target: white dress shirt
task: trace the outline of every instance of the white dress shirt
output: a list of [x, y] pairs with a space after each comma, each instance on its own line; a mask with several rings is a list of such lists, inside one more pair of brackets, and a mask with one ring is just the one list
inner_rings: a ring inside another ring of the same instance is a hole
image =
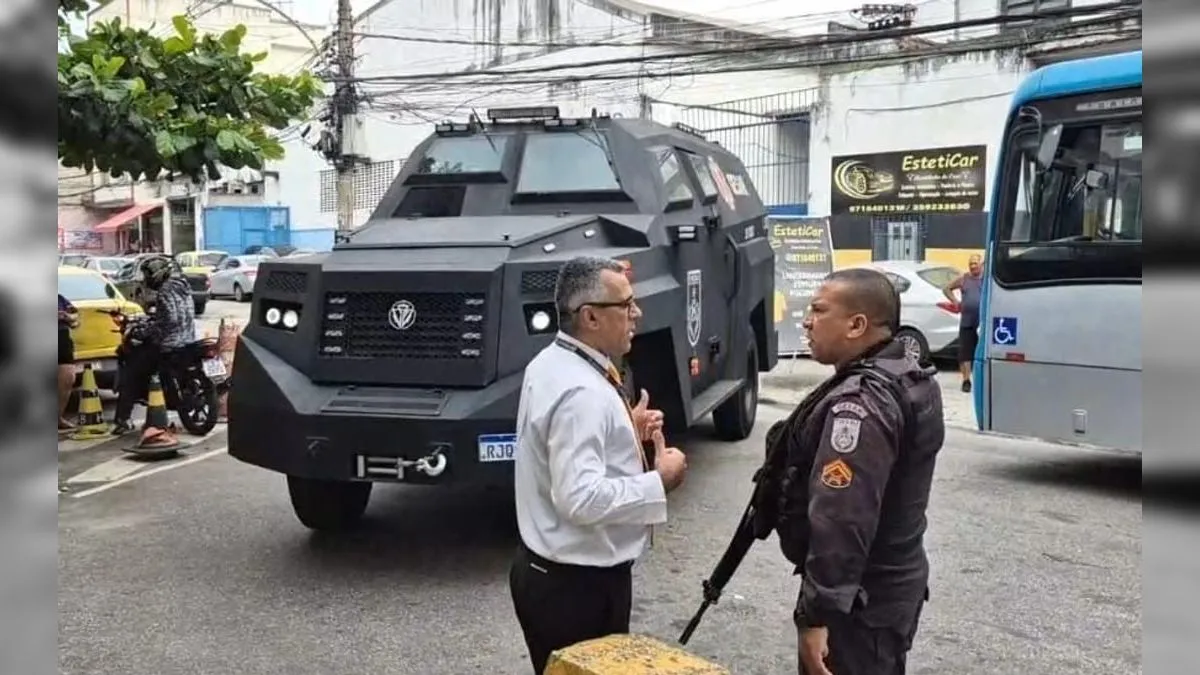
[[[667, 522], [666, 494], [659, 473], [643, 468], [642, 449], [623, 399], [611, 382], [578, 354], [553, 343], [537, 355], [525, 369], [516, 426], [517, 438], [514, 473], [517, 522], [522, 540], [531, 551], [551, 561], [566, 564], [607, 567], [637, 559], [649, 544], [651, 525]], [[560, 332], [559, 337], [577, 346], [604, 367], [611, 363], [603, 354]]]

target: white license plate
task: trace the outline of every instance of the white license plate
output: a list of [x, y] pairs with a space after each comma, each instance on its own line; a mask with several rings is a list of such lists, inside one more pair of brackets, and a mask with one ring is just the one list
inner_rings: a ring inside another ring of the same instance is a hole
[[212, 359], [205, 359], [202, 364], [202, 367], [205, 375], [211, 378], [220, 377], [226, 375], [226, 367], [222, 360], [218, 358], [214, 358]]
[[480, 463], [501, 462], [509, 462], [514, 461], [517, 439], [515, 434], [492, 434], [488, 435], [479, 435], [478, 440], [478, 455]]
[[77, 373], [82, 373], [85, 369], [85, 363], [90, 363], [94, 372], [98, 372], [113, 371], [117, 370], [117, 363], [115, 359], [106, 359], [87, 362], [77, 362], [75, 365]]

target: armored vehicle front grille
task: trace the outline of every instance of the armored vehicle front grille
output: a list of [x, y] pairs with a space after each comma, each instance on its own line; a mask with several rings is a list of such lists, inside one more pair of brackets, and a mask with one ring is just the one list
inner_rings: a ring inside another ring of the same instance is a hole
[[291, 271], [272, 271], [266, 278], [263, 287], [263, 291], [273, 291], [297, 294], [301, 294], [305, 292], [307, 288], [307, 274], [303, 272]]
[[483, 353], [486, 314], [484, 294], [453, 292], [430, 293], [364, 292], [334, 292], [326, 294], [319, 351], [319, 356], [334, 358], [378, 358], [424, 360], [480, 359]]
[[539, 294], [553, 294], [555, 290], [557, 278], [557, 270], [538, 270], [536, 271], [526, 271], [522, 273], [521, 280], [521, 293], [526, 295]]

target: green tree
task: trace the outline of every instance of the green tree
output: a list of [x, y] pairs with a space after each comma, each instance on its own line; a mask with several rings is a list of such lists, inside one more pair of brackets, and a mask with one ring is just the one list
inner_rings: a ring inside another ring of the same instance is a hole
[[145, 30], [124, 26], [119, 19], [94, 25], [83, 35], [72, 35], [66, 19], [87, 10], [88, 0], [59, 0], [59, 30], [69, 41], [58, 57], [58, 155], [64, 166], [156, 180], [163, 171], [197, 180], [220, 178], [218, 166], [262, 168], [265, 161], [281, 159], [284, 149], [271, 133], [305, 117], [322, 91], [320, 82], [307, 72], [292, 76], [257, 73], [253, 69], [267, 54], [243, 54], [240, 48], [247, 29], [242, 24], [219, 36], [198, 34], [193, 24], [183, 15], [172, 19], [176, 35], [161, 40]]

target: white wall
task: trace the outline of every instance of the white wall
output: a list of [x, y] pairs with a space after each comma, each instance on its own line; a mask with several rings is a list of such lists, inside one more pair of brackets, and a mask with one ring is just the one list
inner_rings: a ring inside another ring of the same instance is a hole
[[[612, 15], [576, 0], [397, 0], [379, 6], [358, 21], [357, 32], [367, 34], [356, 42], [357, 76], [368, 79], [359, 86], [367, 101], [361, 106], [363, 153], [373, 162], [393, 161], [396, 173], [415, 146], [432, 133], [434, 123], [447, 119], [464, 120], [474, 111], [483, 116], [488, 107], [559, 104], [564, 115], [587, 115], [592, 106], [628, 116], [638, 115], [638, 85], [630, 82], [551, 87], [542, 84], [511, 87], [498, 80], [497, 86], [460, 86], [449, 80], [399, 84], [376, 78], [406, 74], [504, 68], [527, 68], [644, 54], [641, 48], [623, 47], [548, 48], [545, 44], [581, 44], [642, 39], [641, 21]], [[331, 165], [299, 138], [284, 143], [286, 158], [271, 167], [281, 172], [280, 199], [291, 208], [294, 229], [336, 228], [337, 210], [321, 210], [322, 175]], [[427, 39], [466, 43], [535, 43], [533, 47], [430, 43]], [[363, 224], [374, 206], [355, 210], [354, 225]], [[427, 41], [369, 37], [373, 34]], [[562, 71], [542, 77], [558, 77]]]
[[[628, 38], [640, 39], [641, 25], [572, 0], [418, 0], [414, 2], [394, 1], [383, 6], [360, 21], [358, 31], [404, 37], [467, 42], [582, 43]], [[432, 123], [446, 118], [465, 119], [474, 109], [482, 116], [488, 106], [538, 104], [550, 96], [545, 86], [497, 87], [463, 87], [451, 80], [423, 83], [366, 82], [362, 91], [372, 99], [365, 109], [365, 134], [371, 159], [402, 159], [432, 131]], [[359, 74], [366, 78], [384, 76], [500, 67], [523, 68], [640, 54], [625, 47], [562, 49], [546, 54], [549, 48], [458, 44], [437, 44], [365, 37], [357, 48], [361, 57]], [[554, 95], [566, 104], [576, 97], [571, 90]], [[629, 90], [629, 86], [599, 87], [598, 91]]]
[[[279, 172], [278, 198], [279, 204], [291, 208], [292, 229], [322, 229], [336, 227], [336, 213], [322, 213], [320, 209], [320, 195], [321, 189], [320, 172], [331, 167], [325, 158], [309, 146], [310, 142], [291, 134], [288, 140], [282, 143], [285, 154], [283, 159], [270, 164], [271, 169]], [[311, 141], [317, 138], [313, 135]]]
[[813, 215], [828, 215], [830, 207], [830, 177], [832, 156], [962, 145], [987, 144], [988, 199], [1010, 96], [1031, 68], [1025, 60], [991, 53], [929, 59], [920, 65], [884, 67], [831, 76], [823, 86], [823, 103], [812, 128], [810, 183], [814, 192], [808, 208]]

